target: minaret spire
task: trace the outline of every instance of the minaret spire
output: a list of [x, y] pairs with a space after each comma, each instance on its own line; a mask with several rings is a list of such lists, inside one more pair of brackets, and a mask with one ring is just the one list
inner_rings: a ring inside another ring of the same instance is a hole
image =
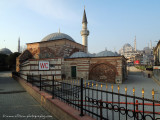
[[88, 39], [89, 31], [87, 29], [87, 22], [88, 24], [85, 10], [85, 6], [84, 5], [84, 10], [82, 22], [82, 31], [81, 29], [82, 43], [85, 47], [86, 45], [86, 52], [88, 52]]
[[82, 23], [88, 23], [87, 20], [85, 9], [85, 5], [84, 7], [84, 11]]
[[18, 51], [20, 54], [20, 38], [19, 36], [18, 43]]
[[152, 49], [152, 41], [150, 39], [150, 49]]

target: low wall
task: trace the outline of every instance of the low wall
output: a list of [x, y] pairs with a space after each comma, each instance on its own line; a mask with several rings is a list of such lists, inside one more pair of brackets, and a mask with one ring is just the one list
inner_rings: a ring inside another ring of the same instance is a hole
[[160, 81], [160, 69], [154, 69], [153, 72], [155, 78], [159, 81]]
[[52, 99], [52, 96], [50, 94], [46, 93], [43, 91], [39, 91], [39, 89], [38, 88], [33, 86], [29, 83], [28, 83], [23, 79], [15, 76], [11, 76], [20, 83], [28, 93], [34, 97], [43, 107], [55, 117], [59, 120], [95, 120], [89, 116], [86, 115], [82, 117], [78, 114], [80, 114], [80, 111], [76, 110], [65, 103], [64, 103], [57, 99]]

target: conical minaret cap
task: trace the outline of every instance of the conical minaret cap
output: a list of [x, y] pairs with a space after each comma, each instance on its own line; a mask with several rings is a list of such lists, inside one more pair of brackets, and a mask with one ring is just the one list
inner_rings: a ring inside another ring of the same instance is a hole
[[85, 9], [84, 8], [83, 20], [82, 18], [82, 23], [88, 23], [87, 20]]

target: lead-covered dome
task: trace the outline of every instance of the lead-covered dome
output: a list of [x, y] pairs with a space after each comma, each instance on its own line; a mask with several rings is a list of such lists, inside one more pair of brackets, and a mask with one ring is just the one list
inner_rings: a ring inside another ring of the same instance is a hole
[[9, 55], [13, 53], [7, 48], [2, 48], [1, 50], [0, 48], [0, 53], [2, 54], [6, 54]]
[[122, 47], [133, 47], [128, 43], [127, 43]]
[[50, 34], [45, 37], [41, 40], [41, 42], [46, 41], [58, 40], [63, 39], [67, 39], [71, 41], [74, 41], [73, 38], [66, 34], [62, 33], [54, 33]]
[[101, 52], [100, 52], [96, 54], [96, 57], [101, 57], [114, 56], [120, 56], [118, 54], [111, 51], [106, 50]]
[[89, 57], [93, 57], [95, 56], [89, 53], [81, 52], [76, 52], [72, 54], [69, 58], [82, 58]]

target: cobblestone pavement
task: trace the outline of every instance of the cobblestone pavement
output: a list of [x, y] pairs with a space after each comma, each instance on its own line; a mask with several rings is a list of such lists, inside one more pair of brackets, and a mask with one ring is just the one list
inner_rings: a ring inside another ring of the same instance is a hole
[[[128, 75], [128, 79], [118, 86], [120, 86], [120, 93], [125, 94], [125, 88], [127, 85], [127, 94], [129, 95], [133, 95], [133, 86], [135, 89], [135, 96], [140, 97], [142, 97], [142, 88], [144, 88], [144, 97], [152, 100], [152, 90], [154, 87], [155, 93], [155, 100], [156, 100], [160, 101], [160, 87], [152, 78], [148, 78], [148, 76], [147, 72], [142, 72], [141, 70], [137, 70], [137, 69], [133, 67], [129, 69], [131, 70], [130, 71]], [[152, 111], [153, 109], [153, 107], [151, 106], [145, 106], [145, 111]], [[118, 93], [118, 88], [117, 90], [118, 85], [117, 84], [113, 84], [114, 87], [113, 86], [113, 91]], [[105, 100], [106, 98], [105, 93], [101, 99], [100, 95], [101, 96], [99, 92], [99, 96], [97, 96], [96, 100], [98, 97], [99, 101], [100, 99]], [[112, 91], [111, 88], [111, 86], [112, 84], [108, 83], [107, 82], [108, 90], [108, 91]], [[160, 106], [157, 106], [155, 109], [156, 112], [160, 112]], [[120, 101], [123, 102], [125, 102], [125, 98], [124, 97], [120, 97]], [[109, 114], [109, 119], [112, 119], [112, 111], [110, 111]], [[119, 118], [118, 115], [118, 111], [117, 113], [115, 112], [114, 114], [115, 118]], [[102, 89], [105, 90], [106, 90], [106, 85], [104, 82], [103, 85]], [[127, 119], [125, 117], [125, 115], [121, 115], [121, 120]], [[116, 96], [114, 96], [114, 101], [118, 101], [118, 97]], [[128, 105], [128, 109], [129, 108], [133, 109], [133, 105]], [[113, 101], [112, 100], [111, 94], [108, 99], [109, 101]], [[98, 89], [101, 89], [101, 83], [98, 84]], [[133, 99], [128, 99], [128, 102], [133, 102]], [[138, 106], [140, 111], [141, 109], [142, 111], [142, 106]], [[156, 118], [159, 118], [160, 120], [160, 115], [156, 115]], [[105, 109], [103, 114], [105, 117], [106, 113], [106, 112]], [[128, 120], [132, 120], [135, 118], [129, 118], [128, 116]], [[137, 101], [140, 103], [142, 103], [142, 100]], [[146, 120], [150, 120], [152, 119], [146, 118]], [[96, 86], [93, 87], [96, 88]], [[123, 106], [122, 104], [121, 106]], [[131, 113], [130, 115], [132, 115]], [[124, 107], [125, 109], [125, 106]]]
[[[133, 88], [135, 88], [135, 96], [140, 97], [142, 97], [142, 88], [144, 88], [144, 97], [150, 99], [152, 99], [152, 90], [154, 87], [155, 93], [155, 100], [160, 100], [160, 87], [152, 78], [148, 78], [148, 77], [147, 73], [143, 72], [140, 71], [133, 67], [132, 69], [133, 70], [129, 72], [127, 80], [124, 81], [123, 84], [118, 85], [120, 86], [120, 93], [126, 94], [125, 93], [125, 87], [127, 87], [127, 94], [129, 95], [133, 95]], [[117, 90], [118, 84], [113, 84], [113, 90], [114, 92], [118, 92], [118, 88]], [[111, 83], [107, 83], [108, 89], [108, 91], [112, 91], [111, 88], [112, 83], [111, 85]], [[105, 83], [101, 83], [103, 84], [103, 88], [101, 89], [106, 90], [106, 85]], [[98, 87], [100, 90], [101, 88], [100, 83], [99, 82]], [[96, 86], [93, 87], [96, 88]], [[87, 80], [86, 82], [88, 82]]]
[[126, 86], [128, 87], [128, 94], [131, 94], [132, 96], [132, 91], [133, 87], [135, 87], [136, 93], [135, 92], [136, 96], [137, 96], [141, 97], [142, 95], [142, 88], [144, 88], [144, 97], [150, 99], [152, 99], [152, 89], [156, 90], [155, 91], [155, 100], [160, 100], [160, 87], [152, 78], [148, 78], [148, 74], [145, 72], [139, 70], [138, 71], [135, 67], [133, 72], [133, 70], [129, 72], [128, 79], [124, 82], [123, 87]]
[[0, 72], [0, 120], [45, 120], [56, 120], [55, 118], [50, 115], [50, 113], [45, 110], [33, 97], [29, 95], [21, 85], [16, 81], [10, 77], [12, 73], [8, 72]]

